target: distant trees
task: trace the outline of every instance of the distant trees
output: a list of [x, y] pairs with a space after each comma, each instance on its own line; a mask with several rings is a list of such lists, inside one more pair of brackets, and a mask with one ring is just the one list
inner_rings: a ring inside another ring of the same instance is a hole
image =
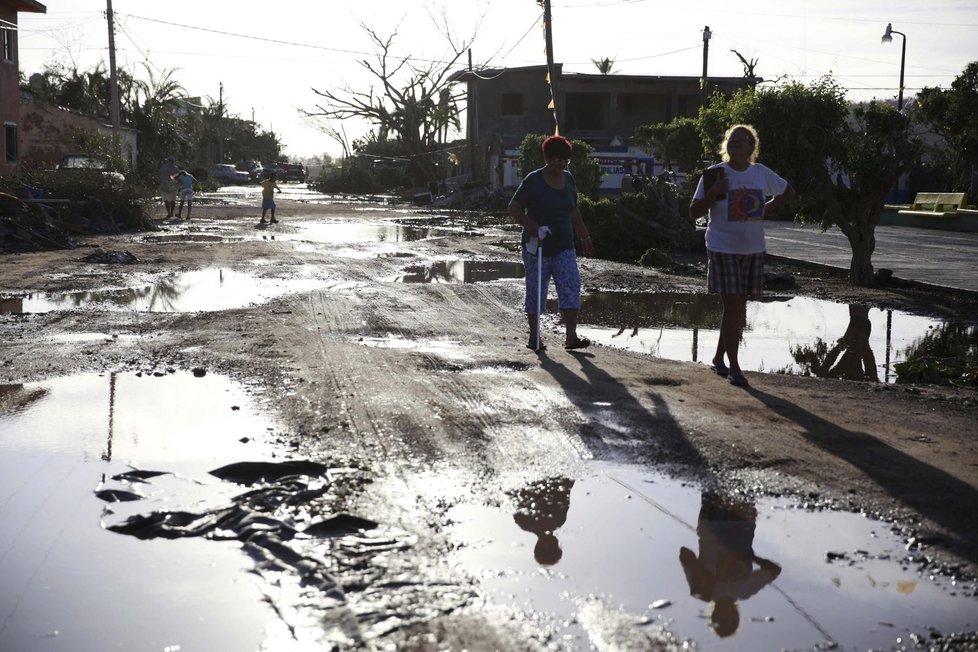
[[[798, 198], [791, 208], [796, 219], [829, 228], [835, 224], [846, 236], [852, 249], [849, 278], [854, 285], [867, 286], [875, 282], [872, 257], [875, 247], [875, 234], [885, 198], [900, 176], [918, 160], [921, 144], [911, 132], [911, 120], [891, 107], [874, 102], [864, 106], [850, 106], [839, 86], [827, 77], [806, 86], [793, 81], [778, 88], [740, 91], [728, 97], [715, 93], [691, 123], [686, 119], [637, 129], [638, 142], [651, 145], [660, 155], [683, 160], [687, 172], [698, 176], [702, 160], [717, 161], [717, 147], [726, 128], [735, 123], [753, 124], [761, 138], [760, 160], [791, 182], [798, 192]], [[694, 129], [699, 138], [698, 147], [691, 136]]]
[[[187, 165], [205, 163], [209, 144], [217, 144], [217, 150], [224, 152], [226, 162], [246, 158], [275, 161], [281, 157], [281, 146], [273, 132], [258, 131], [254, 123], [226, 115], [225, 106], [209, 99], [206, 104], [192, 105], [174, 70], [157, 73], [145, 64], [142, 77], [136, 79], [129, 70], [118, 70], [120, 105], [120, 116], [124, 125], [136, 129], [140, 154], [135, 172], [137, 178], [151, 181], [163, 159], [172, 156]], [[86, 71], [54, 64], [31, 76], [24, 88], [39, 101], [74, 110], [87, 115], [104, 117], [109, 115], [109, 76], [102, 63]], [[80, 135], [94, 144], [93, 135]]]
[[[303, 111], [307, 116], [325, 119], [327, 123], [353, 118], [366, 120], [375, 127], [374, 134], [360, 141], [361, 151], [374, 154], [382, 150], [389, 154], [393, 148], [399, 155], [411, 158], [418, 180], [427, 182], [436, 179], [435, 162], [430, 154], [439, 148], [451, 126], [459, 127], [456, 99], [451, 93], [450, 82], [457, 63], [471, 44], [472, 39], [455, 42], [446, 27], [442, 27], [451, 52], [441, 60], [425, 60], [396, 56], [391, 52], [398, 33], [383, 37], [365, 25], [361, 26], [374, 47], [377, 56], [372, 60], [363, 60], [359, 63], [375, 80], [376, 86], [311, 89], [323, 99], [313, 110]], [[327, 127], [325, 132], [339, 133]]]
[[703, 157], [703, 145], [699, 134], [697, 121], [691, 118], [681, 117], [670, 122], [639, 126], [632, 137], [632, 143], [643, 147], [650, 152], [654, 151], [666, 166], [678, 165], [680, 169], [688, 172], [701, 169]]
[[925, 88], [917, 95], [917, 118], [942, 137], [947, 145], [944, 156], [938, 156], [938, 160], [944, 160], [951, 187], [946, 189], [968, 190], [971, 203], [978, 202], [978, 188], [973, 184], [978, 164], [978, 80], [978, 61], [969, 64], [961, 74], [952, 83], [950, 89]]

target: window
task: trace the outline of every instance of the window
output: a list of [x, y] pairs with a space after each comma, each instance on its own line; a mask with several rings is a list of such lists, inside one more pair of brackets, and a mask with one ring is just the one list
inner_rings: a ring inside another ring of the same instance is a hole
[[4, 159], [6, 163], [11, 164], [16, 163], [18, 158], [17, 151], [17, 129], [16, 124], [4, 123]]
[[519, 116], [523, 115], [523, 96], [519, 93], [503, 93], [501, 97], [501, 113], [505, 116]]
[[607, 128], [606, 117], [610, 104], [610, 94], [604, 93], [578, 93], [566, 93], [566, 127], [568, 131], [599, 131]]
[[0, 34], [2, 34], [2, 38], [3, 60], [6, 62], [13, 62], [15, 49], [14, 46], [14, 38], [15, 32], [11, 29], [4, 28], [0, 30]]
[[619, 109], [624, 116], [633, 117], [648, 122], [668, 122], [672, 119], [671, 102], [672, 98], [667, 94], [645, 93], [624, 93], [618, 96]]

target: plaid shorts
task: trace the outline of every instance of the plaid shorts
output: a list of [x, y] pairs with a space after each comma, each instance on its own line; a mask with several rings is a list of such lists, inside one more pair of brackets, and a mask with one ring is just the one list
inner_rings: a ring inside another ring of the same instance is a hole
[[[580, 309], [581, 280], [574, 247], [550, 256], [542, 256], [542, 313], [546, 312], [546, 298], [549, 291], [550, 279], [553, 278], [557, 293], [559, 309], [564, 310]], [[537, 275], [538, 257], [527, 252], [525, 247], [521, 247], [525, 271], [525, 283], [526, 291], [524, 305], [524, 311], [529, 314], [537, 314], [538, 309], [537, 292]]]
[[709, 293], [728, 294], [745, 294], [749, 296], [757, 296], [763, 293], [763, 282], [764, 252], [753, 254], [731, 254], [708, 251], [708, 268], [707, 277]]

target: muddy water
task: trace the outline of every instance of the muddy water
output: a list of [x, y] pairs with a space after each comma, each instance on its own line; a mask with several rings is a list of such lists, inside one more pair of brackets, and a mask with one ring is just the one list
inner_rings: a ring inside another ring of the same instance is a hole
[[974, 588], [920, 573], [900, 541], [885, 524], [853, 514], [805, 510], [779, 499], [751, 500], [704, 489], [634, 467], [594, 462], [581, 477], [548, 479], [528, 483], [511, 492], [502, 506], [459, 505], [449, 512], [450, 534], [459, 547], [451, 561], [478, 578], [492, 602], [509, 606], [515, 613], [543, 613], [535, 623], [545, 640], [560, 641], [570, 649], [585, 649], [595, 641], [614, 641], [623, 634], [614, 628], [620, 622], [661, 640], [660, 629], [707, 650], [837, 649], [891, 649], [910, 644], [911, 636], [973, 631], [978, 624], [978, 602]]
[[[741, 366], [747, 370], [838, 377], [862, 380], [895, 381], [893, 365], [906, 359], [908, 349], [945, 322], [894, 310], [886, 310], [803, 297], [783, 297], [748, 302], [746, 326], [740, 356]], [[664, 293], [598, 293], [583, 296], [579, 332], [598, 343], [674, 360], [710, 363], [716, 346], [722, 306], [716, 295]]]
[[[86, 374], [21, 385], [0, 385], [0, 606], [0, 649], [22, 652], [37, 650], [253, 650], [274, 634], [279, 623], [247, 572], [253, 565], [236, 542], [195, 539], [142, 541], [104, 529], [147, 502], [161, 501], [173, 508], [219, 501], [237, 488], [208, 475], [207, 471], [229, 462], [266, 458], [271, 454], [260, 442], [271, 426], [252, 409], [243, 387], [221, 376], [181, 373], [159, 377], [130, 374]], [[117, 481], [111, 477], [135, 468], [168, 472], [151, 483]], [[131, 492], [141, 499], [130, 502], [110, 502], [96, 494], [104, 489], [123, 499]]]
[[324, 281], [309, 277], [314, 270], [300, 270], [299, 278], [281, 279], [264, 278], [255, 274], [219, 268], [209, 268], [164, 277], [147, 284], [124, 288], [94, 291], [29, 295], [4, 305], [4, 312], [21, 312], [34, 313], [73, 309], [118, 310], [171, 313], [178, 312], [210, 311], [232, 309], [262, 303], [283, 295], [311, 290], [323, 285]]

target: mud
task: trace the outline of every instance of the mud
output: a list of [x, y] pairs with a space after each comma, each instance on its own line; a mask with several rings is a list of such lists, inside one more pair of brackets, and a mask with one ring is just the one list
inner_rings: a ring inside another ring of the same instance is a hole
[[[219, 493], [204, 504], [160, 507], [145, 497], [162, 481], [160, 498], [219, 466], [174, 476], [165, 465], [145, 468], [167, 474], [137, 482], [122, 477], [99, 488], [127, 501], [106, 503], [90, 491], [89, 501], [120, 506], [155, 537], [168, 526], [242, 544], [281, 627], [268, 632], [265, 645], [416, 649], [677, 649], [685, 643], [707, 649], [750, 649], [750, 638], [718, 637], [695, 617], [697, 598], [686, 588], [648, 596], [649, 612], [635, 608], [627, 588], [630, 572], [612, 564], [615, 521], [593, 529], [587, 564], [607, 570], [601, 583], [573, 588], [568, 610], [532, 600], [521, 606], [456, 555], [469, 536], [458, 524], [488, 533], [496, 522], [489, 512], [519, 503], [520, 488], [557, 477], [575, 481], [571, 495], [587, 484], [596, 463], [616, 463], [665, 474], [693, 487], [713, 486], [755, 502], [782, 500], [796, 510], [869, 514], [895, 533], [894, 563], [923, 587], [973, 600], [978, 556], [978, 524], [972, 510], [978, 496], [977, 402], [973, 390], [951, 387], [920, 387], [753, 372], [748, 390], [732, 387], [702, 365], [599, 345], [579, 354], [560, 350], [561, 326], [550, 316], [544, 327], [551, 345], [544, 357], [526, 350], [521, 281], [513, 275], [484, 281], [461, 274], [449, 282], [422, 282], [441, 274], [441, 261], [465, 261], [469, 266], [517, 260], [515, 229], [494, 216], [411, 213], [368, 202], [332, 204], [328, 198], [303, 197], [279, 202], [279, 224], [259, 231], [255, 207], [225, 203], [195, 207], [191, 222], [159, 222], [159, 233], [89, 238], [79, 250], [2, 256], [0, 278], [8, 301], [147, 286], [175, 275], [217, 269], [262, 280], [244, 291], [254, 299], [222, 304], [215, 294], [186, 310], [153, 311], [71, 301], [40, 310], [9, 309], [0, 319], [0, 383], [29, 384], [83, 372], [173, 375], [199, 369], [237, 379], [276, 427], [247, 436], [272, 446], [279, 458], [324, 465], [328, 479], [263, 478], [248, 490]], [[855, 290], [829, 271], [774, 262], [772, 270], [792, 273], [796, 296], [851, 302], [950, 321], [978, 322], [978, 302], [971, 296], [910, 288]], [[705, 279], [586, 259], [582, 270], [587, 291], [700, 293]], [[957, 622], [911, 621], [883, 624], [882, 648], [917, 645], [965, 649], [977, 626], [968, 608]], [[785, 627], [787, 648], [807, 648], [828, 640], [809, 624]], [[131, 252], [139, 263], [106, 266], [81, 260], [96, 249]], [[529, 555], [520, 562], [527, 571], [585, 576], [567, 560], [543, 566]], [[858, 542], [819, 555], [832, 564], [865, 563]], [[758, 555], [783, 567], [776, 584], [790, 588], [800, 579], [786, 559]], [[746, 613], [781, 596], [772, 586], [744, 602]], [[746, 631], [764, 630], [762, 620], [741, 619]], [[353, 237], [337, 237], [335, 224], [349, 222]], [[514, 568], [504, 558], [491, 572], [506, 574]], [[418, 237], [397, 235], [404, 226], [425, 231]], [[569, 513], [590, 501], [571, 497]], [[692, 619], [670, 622], [669, 609]], [[664, 505], [661, 491], [641, 492]], [[240, 454], [231, 463], [262, 461]], [[421, 282], [397, 282], [413, 272]]]

